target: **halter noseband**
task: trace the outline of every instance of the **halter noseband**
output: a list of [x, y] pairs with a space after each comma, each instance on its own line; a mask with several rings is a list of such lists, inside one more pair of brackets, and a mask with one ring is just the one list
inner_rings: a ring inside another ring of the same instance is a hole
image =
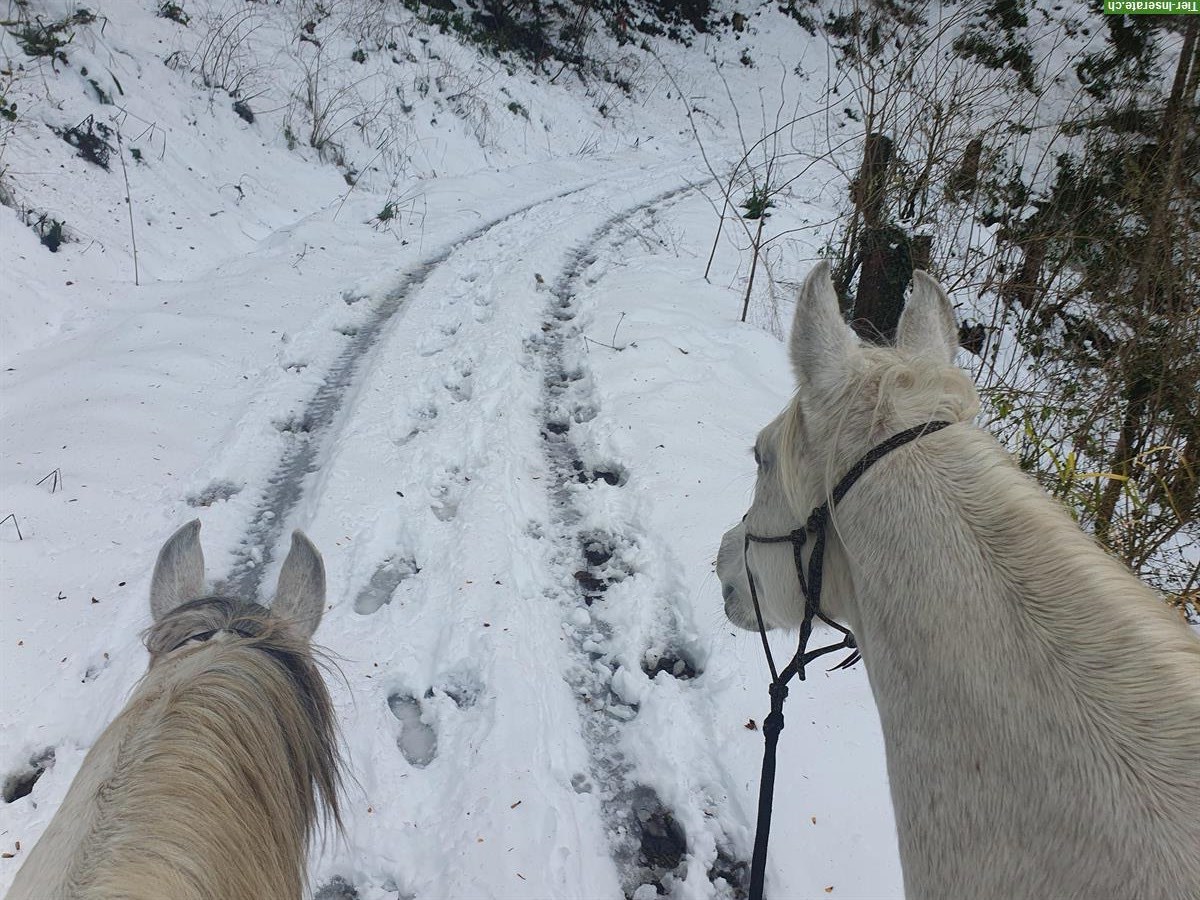
[[[820, 608], [824, 553], [831, 511], [871, 466], [888, 453], [924, 435], [939, 431], [953, 423], [945, 421], [933, 421], [902, 431], [875, 447], [859, 460], [836, 485], [829, 499], [814, 508], [804, 526], [781, 536], [760, 536], [745, 532], [743, 558], [759, 632], [772, 678], [769, 688], [771, 711], [761, 725], [766, 744], [761, 778], [755, 843], [751, 869], [749, 900], [762, 900], [767, 846], [769, 837], [778, 737], [784, 726], [783, 706], [788, 694], [787, 684], [794, 676], [804, 682], [806, 665], [820, 656], [843, 649], [852, 651], [834, 670], [853, 666], [861, 657], [856, 640], [849, 630], [827, 617]], [[777, 671], [769, 643], [753, 574], [749, 564], [748, 551], [751, 542], [766, 544], [791, 543], [797, 575], [805, 603], [804, 615], [800, 628], [797, 652], [781, 673]], [[808, 651], [807, 646], [815, 618], [843, 633], [839, 643]], [[802, 555], [810, 532], [814, 535], [806, 573]]]

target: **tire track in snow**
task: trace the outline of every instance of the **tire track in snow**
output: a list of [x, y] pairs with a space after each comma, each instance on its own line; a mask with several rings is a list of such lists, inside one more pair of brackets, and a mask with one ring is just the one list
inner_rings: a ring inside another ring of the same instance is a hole
[[233, 596], [258, 597], [264, 572], [268, 569], [292, 511], [304, 495], [306, 477], [319, 469], [322, 451], [328, 444], [329, 432], [351, 387], [359, 380], [367, 358], [409, 298], [424, 285], [436, 269], [458, 251], [506, 223], [538, 207], [557, 202], [595, 186], [591, 183], [544, 198], [492, 219], [433, 253], [401, 276], [399, 282], [380, 301], [363, 324], [347, 335], [348, 341], [303, 409], [289, 420], [286, 429], [291, 439], [268, 479], [243, 538], [233, 554], [231, 570], [219, 589]]
[[[699, 860], [679, 819], [652, 787], [638, 781], [636, 760], [629, 759], [623, 738], [627, 724], [637, 717], [639, 704], [617, 682], [629, 679], [609, 646], [614, 630], [601, 611], [604, 594], [615, 581], [639, 577], [624, 560], [630, 542], [627, 535], [610, 535], [587, 527], [589, 492], [579, 492], [578, 484], [622, 487], [628, 475], [619, 463], [606, 462], [575, 425], [591, 420], [597, 411], [584, 364], [567, 350], [570, 342], [583, 336], [575, 321], [578, 311], [576, 292], [587, 269], [599, 260], [601, 246], [614, 244], [620, 229], [636, 216], [674, 200], [696, 188], [692, 184], [665, 191], [649, 201], [611, 216], [572, 253], [551, 288], [551, 301], [540, 348], [543, 368], [543, 444], [552, 475], [551, 498], [557, 516], [560, 580], [575, 585], [567, 594], [567, 631], [574, 636], [576, 663], [566, 677], [581, 705], [581, 719], [614, 857], [620, 870], [625, 896], [631, 900], [647, 900], [660, 894], [674, 894], [676, 885], [689, 880], [688, 865]], [[744, 898], [749, 862], [738, 857], [720, 824], [716, 845], [705, 864], [709, 896]], [[666, 634], [666, 648], [647, 648], [641, 670], [652, 678], [662, 671], [681, 681], [696, 676], [695, 664], [681, 648], [679, 634]], [[593, 790], [593, 784], [578, 784], [576, 790]]]

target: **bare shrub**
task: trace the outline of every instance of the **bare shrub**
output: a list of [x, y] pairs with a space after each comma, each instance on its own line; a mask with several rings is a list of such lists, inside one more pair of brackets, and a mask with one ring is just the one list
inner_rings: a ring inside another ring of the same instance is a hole
[[197, 74], [207, 88], [224, 91], [234, 98], [244, 97], [260, 89], [263, 72], [251, 45], [253, 37], [269, 24], [266, 12], [256, 5], [249, 4], [229, 12], [223, 11], [205, 18], [202, 24], [203, 36], [188, 62], [188, 67]]
[[307, 144], [317, 150], [323, 159], [345, 167], [347, 163], [341, 137], [352, 126], [365, 131], [382, 111], [384, 103], [378, 98], [366, 100], [359, 89], [374, 79], [370, 75], [351, 81], [341, 81], [331, 70], [324, 45], [302, 44], [296, 55], [302, 75], [301, 85], [293, 95], [287, 116], [293, 131], [304, 136]]

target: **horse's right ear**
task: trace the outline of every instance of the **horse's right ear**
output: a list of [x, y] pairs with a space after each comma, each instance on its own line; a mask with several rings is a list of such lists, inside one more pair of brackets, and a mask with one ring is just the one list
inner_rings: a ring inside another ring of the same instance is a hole
[[325, 601], [325, 575], [323, 563], [320, 553], [304, 533], [296, 529], [293, 533], [291, 548], [280, 573], [276, 594], [271, 606], [272, 613], [291, 622], [305, 638], [311, 638], [321, 620]]
[[801, 288], [796, 307], [790, 341], [790, 354], [793, 367], [801, 387], [810, 387], [821, 393], [829, 393], [842, 385], [846, 378], [848, 361], [857, 348], [857, 340], [841, 315], [836, 292], [830, 274], [829, 261], [822, 261], [810, 273]]
[[945, 291], [938, 282], [922, 270], [914, 270], [912, 277], [912, 290], [899, 318], [897, 329], [896, 348], [913, 355], [927, 355], [946, 363], [953, 363], [959, 343], [957, 322], [953, 308]]
[[157, 622], [181, 604], [201, 597], [204, 592], [204, 559], [199, 539], [200, 519], [195, 519], [177, 530], [160, 550], [153, 573], [150, 594], [150, 603], [153, 620]]

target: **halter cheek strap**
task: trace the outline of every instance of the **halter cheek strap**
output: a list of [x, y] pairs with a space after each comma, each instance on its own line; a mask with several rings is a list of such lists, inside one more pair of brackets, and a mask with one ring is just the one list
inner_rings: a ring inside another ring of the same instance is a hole
[[[939, 431], [953, 423], [942, 421], [933, 421], [903, 431], [875, 447], [857, 462], [836, 485], [829, 499], [814, 509], [803, 527], [779, 536], [760, 536], [745, 532], [743, 555], [755, 615], [772, 679], [769, 688], [771, 710], [762, 725], [765, 743], [749, 896], [749, 900], [762, 900], [767, 848], [769, 838], [778, 738], [784, 726], [783, 706], [788, 694], [787, 683], [795, 677], [804, 681], [806, 664], [821, 656], [844, 648], [852, 651], [834, 670], [853, 666], [861, 657], [856, 640], [849, 630], [827, 617], [820, 609], [824, 554], [831, 511], [870, 467], [890, 452], [924, 435]], [[767, 631], [748, 554], [750, 542], [766, 544], [791, 543], [798, 581], [806, 603], [800, 628], [797, 652], [781, 673], [777, 670], [767, 636]], [[815, 618], [820, 620], [843, 634], [841, 642], [809, 651], [807, 647]], [[810, 532], [814, 537], [806, 571], [803, 554]]]

